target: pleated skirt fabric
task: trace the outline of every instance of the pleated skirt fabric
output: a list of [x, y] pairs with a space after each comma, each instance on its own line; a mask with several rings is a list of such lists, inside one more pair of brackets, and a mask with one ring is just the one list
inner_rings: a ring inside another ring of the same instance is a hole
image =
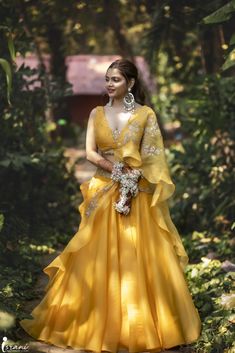
[[92, 202], [90, 210], [87, 215], [87, 206], [96, 192], [110, 183], [106, 177], [94, 177], [80, 185], [84, 200], [79, 207], [81, 222], [78, 230], [61, 253], [42, 270], [49, 276], [44, 297], [31, 313], [33, 319], [22, 319], [20, 324], [27, 333], [36, 339], [64, 348], [71, 348], [99, 352], [103, 351], [116, 352], [123, 349], [133, 353], [148, 351], [158, 352], [174, 346], [194, 342], [200, 335], [201, 323], [198, 311], [194, 305], [180, 261], [169, 228], [165, 227], [164, 212], [154, 207], [150, 208], [151, 194], [142, 191], [132, 200], [131, 211], [127, 216], [119, 214], [112, 205], [118, 198], [119, 192], [116, 184], [105, 190], [96, 201]]

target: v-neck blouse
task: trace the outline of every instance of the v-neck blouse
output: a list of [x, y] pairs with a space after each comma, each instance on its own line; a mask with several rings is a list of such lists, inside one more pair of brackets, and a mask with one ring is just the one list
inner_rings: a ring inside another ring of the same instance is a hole
[[[146, 112], [151, 109], [144, 105], [136, 109], [136, 110], [129, 118], [121, 130], [118, 135], [115, 136], [114, 130], [110, 127], [109, 123], [105, 114], [104, 106], [97, 106], [96, 110], [95, 123], [95, 135], [96, 143], [99, 149], [100, 150], [105, 151], [105, 150], [118, 148], [124, 144], [126, 140], [131, 139], [132, 135], [138, 145], [140, 141], [143, 133], [145, 123], [147, 118]], [[133, 134], [134, 131], [140, 133], [136, 134]], [[136, 137], [139, 136], [139, 138]]]
[[[102, 106], [103, 112], [103, 117], [107, 124], [108, 129], [109, 129], [114, 136], [114, 130], [118, 131], [120, 136], [123, 132], [128, 126], [133, 117], [133, 115], [136, 115], [139, 111], [140, 110], [145, 107], [147, 106], [144, 105], [139, 107], [138, 107], [133, 114], [131, 114], [129, 118], [120, 131], [119, 129], [112, 129], [110, 125], [107, 117], [105, 111], [104, 106]], [[114, 137], [115, 139], [115, 136]]]

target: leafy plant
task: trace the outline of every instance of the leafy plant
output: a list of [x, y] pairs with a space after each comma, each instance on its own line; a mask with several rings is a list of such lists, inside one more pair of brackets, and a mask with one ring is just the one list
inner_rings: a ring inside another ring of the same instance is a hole
[[182, 124], [184, 137], [182, 141], [182, 149], [172, 147], [171, 151], [174, 157], [172, 159], [172, 172], [176, 181], [177, 189], [174, 207], [174, 214], [176, 222], [184, 232], [196, 230], [219, 231], [231, 230], [233, 218], [234, 198], [230, 196], [233, 194], [233, 184], [230, 180], [234, 174], [234, 133], [235, 129], [234, 102], [234, 82], [231, 78], [207, 77], [193, 86], [188, 86], [187, 91], [185, 91], [176, 98], [176, 104], [178, 108], [177, 116], [181, 120]]
[[234, 306], [225, 304], [225, 297], [229, 298], [234, 291], [234, 272], [229, 272], [225, 273], [222, 268], [220, 260], [211, 260], [202, 256], [202, 261], [196, 265], [188, 265], [186, 274], [190, 290], [201, 318], [202, 324], [202, 332], [199, 340], [192, 345], [196, 350], [197, 353], [213, 353], [232, 352], [234, 348], [235, 336], [233, 326], [235, 319]]
[[[212, 25], [224, 22], [226, 22], [235, 18], [235, 1], [233, 0], [232, 0], [215, 11], [209, 15], [203, 18], [202, 23], [209, 25]], [[227, 57], [222, 67], [223, 72], [224, 71], [234, 66], [235, 64], [235, 31], [231, 37], [229, 44], [229, 47], [227, 51]]]

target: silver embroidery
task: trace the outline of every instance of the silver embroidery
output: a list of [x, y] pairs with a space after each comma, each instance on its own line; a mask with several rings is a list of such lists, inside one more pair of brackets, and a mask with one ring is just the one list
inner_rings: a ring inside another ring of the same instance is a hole
[[107, 191], [113, 186], [114, 182], [110, 183], [103, 188], [96, 191], [94, 195], [91, 199], [86, 209], [85, 214], [88, 218], [92, 212], [98, 205], [98, 201], [102, 195], [103, 194]]
[[157, 120], [156, 119], [152, 114], [151, 116], [149, 116], [147, 121], [147, 125], [145, 129], [146, 133], [147, 133], [151, 136], [153, 137], [158, 134], [160, 134], [160, 131]]
[[153, 145], [149, 145], [151, 144], [147, 145], [143, 144], [142, 151], [144, 154], [151, 155], [158, 155], [164, 150], [161, 148], [159, 148]]
[[119, 137], [121, 132], [118, 128], [114, 128], [116, 129], [112, 130], [112, 133], [115, 140], [118, 140]]
[[114, 155], [114, 149], [104, 150], [102, 150], [98, 149], [98, 153], [102, 155], [102, 156], [107, 155]]
[[[158, 124], [157, 119], [155, 115], [150, 115], [147, 119], [146, 125], [144, 131], [141, 144], [141, 155], [144, 156], [149, 156], [158, 155], [164, 152], [164, 147], [162, 144], [161, 137], [161, 133]], [[159, 147], [159, 143], [161, 147]]]
[[91, 213], [97, 206], [98, 201], [98, 197], [93, 197], [90, 202], [85, 212], [86, 216], [89, 217]]
[[123, 142], [124, 144], [130, 141], [134, 141], [138, 142], [138, 133], [140, 129], [140, 125], [138, 121], [134, 121], [128, 125], [128, 129], [129, 131], [124, 135]]

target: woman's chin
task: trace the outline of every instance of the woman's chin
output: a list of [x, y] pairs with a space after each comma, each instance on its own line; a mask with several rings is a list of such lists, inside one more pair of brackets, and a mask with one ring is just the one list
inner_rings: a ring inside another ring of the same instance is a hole
[[119, 100], [123, 98], [122, 96], [115, 94], [108, 94], [109, 98], [112, 99]]

